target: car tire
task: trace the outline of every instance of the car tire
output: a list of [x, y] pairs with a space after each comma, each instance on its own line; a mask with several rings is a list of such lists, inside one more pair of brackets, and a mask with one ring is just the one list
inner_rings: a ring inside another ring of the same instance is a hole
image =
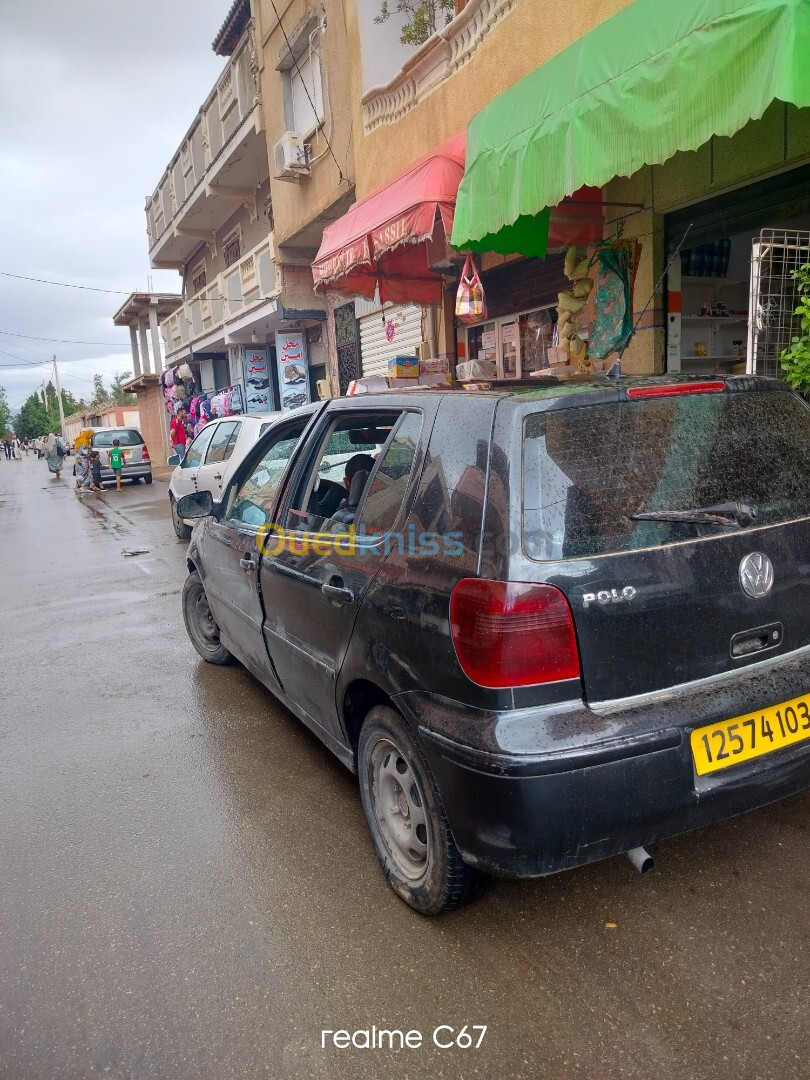
[[170, 495], [170, 503], [172, 522], [177, 538], [183, 540], [187, 540], [191, 538], [192, 528], [185, 523], [179, 516], [177, 511], [176, 500]]
[[421, 747], [397, 712], [387, 706], [378, 706], [370, 711], [363, 724], [358, 745], [358, 768], [361, 796], [375, 851], [389, 883], [399, 897], [421, 914], [434, 915], [459, 907], [477, 898], [485, 889], [489, 879], [485, 875], [464, 863], [450, 831], [439, 790]]
[[195, 571], [189, 574], [184, 584], [182, 595], [182, 606], [184, 622], [189, 638], [197, 652], [206, 662], [216, 665], [226, 665], [233, 662], [233, 656], [220, 641], [218, 627], [211, 612], [199, 574]]
[[153, 483], [153, 477], [151, 473], [150, 473], [148, 474], [147, 474], [143, 477], [144, 483], [148, 485]]

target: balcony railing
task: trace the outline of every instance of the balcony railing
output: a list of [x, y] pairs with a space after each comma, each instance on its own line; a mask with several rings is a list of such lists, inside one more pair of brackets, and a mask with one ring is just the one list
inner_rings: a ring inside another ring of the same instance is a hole
[[163, 175], [153, 196], [147, 201], [146, 214], [150, 250], [157, 243], [198, 186], [203, 181], [244, 121], [252, 115], [259, 101], [258, 71], [251, 27], [240, 45], [230, 58], [227, 66], [197, 115], [183, 142]]
[[167, 356], [222, 327], [237, 316], [245, 314], [278, 293], [273, 239], [268, 237], [187, 301], [161, 324]]
[[479, 44], [498, 22], [516, 7], [517, 0], [467, 0], [466, 4], [450, 23], [431, 36], [406, 62], [397, 74], [385, 85], [372, 88], [362, 97], [364, 131], [368, 133], [383, 125], [399, 120], [440, 84], [470, 60]]

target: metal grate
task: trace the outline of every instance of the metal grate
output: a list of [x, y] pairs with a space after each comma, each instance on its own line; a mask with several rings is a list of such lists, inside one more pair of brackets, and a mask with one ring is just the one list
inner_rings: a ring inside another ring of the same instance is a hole
[[800, 317], [794, 313], [799, 299], [797, 284], [790, 273], [810, 261], [810, 231], [763, 229], [753, 241], [752, 248], [747, 370], [749, 374], [783, 377], [779, 356], [790, 343], [792, 337], [800, 332]]

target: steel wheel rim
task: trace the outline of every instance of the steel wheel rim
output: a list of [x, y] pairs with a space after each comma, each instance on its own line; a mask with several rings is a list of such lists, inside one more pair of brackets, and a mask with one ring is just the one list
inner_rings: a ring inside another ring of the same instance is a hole
[[171, 510], [174, 528], [177, 533], [183, 523], [180, 518], [177, 509], [176, 501], [172, 498], [171, 503]]
[[212, 651], [216, 651], [220, 644], [219, 629], [211, 613], [204, 590], [200, 587], [193, 601], [193, 612], [195, 628], [204, 646]]
[[375, 813], [382, 837], [390, 854], [402, 875], [411, 881], [417, 881], [425, 876], [429, 861], [429, 839], [424, 796], [415, 774], [407, 758], [393, 741], [383, 737], [374, 745], [370, 763]]

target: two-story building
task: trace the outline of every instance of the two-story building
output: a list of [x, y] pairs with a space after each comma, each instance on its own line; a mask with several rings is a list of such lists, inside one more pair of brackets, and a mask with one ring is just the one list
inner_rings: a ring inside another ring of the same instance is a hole
[[263, 412], [289, 406], [315, 393], [317, 380], [325, 375], [325, 363], [318, 364], [318, 335], [309, 331], [314, 343], [307, 379], [291, 387], [280, 381], [275, 365], [277, 334], [298, 344], [311, 326], [320, 326], [324, 317], [323, 302], [317, 307], [309, 275], [283, 264], [277, 251], [266, 124], [278, 109], [280, 100], [262, 103], [260, 69], [250, 0], [235, 0], [212, 45], [216, 53], [226, 58], [225, 68], [193, 120], [145, 207], [151, 266], [178, 270], [182, 281], [182, 303], [161, 323], [167, 366], [173, 369], [184, 363], [191, 367], [197, 388], [210, 394], [241, 388], [243, 408]]

